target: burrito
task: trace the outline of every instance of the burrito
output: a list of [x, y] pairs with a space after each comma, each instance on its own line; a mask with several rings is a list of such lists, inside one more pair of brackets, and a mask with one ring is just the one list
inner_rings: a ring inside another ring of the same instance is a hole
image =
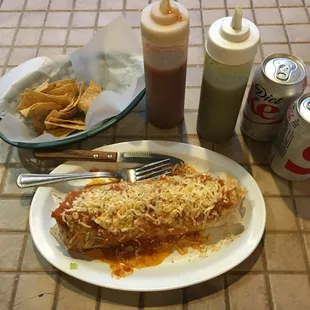
[[57, 228], [57, 239], [68, 249], [81, 252], [90, 249], [116, 247], [131, 241], [162, 240], [170, 236], [182, 235], [203, 230], [212, 227], [217, 227], [222, 225], [239, 223], [241, 219], [240, 210], [247, 190], [238, 184], [236, 179], [224, 173], [219, 174], [199, 173], [190, 167], [183, 166], [176, 169], [171, 175], [163, 176], [158, 179], [129, 183], [125, 182], [87, 187], [81, 190], [74, 190], [67, 195], [64, 201], [60, 203], [57, 209], [52, 212], [52, 216], [57, 222], [51, 233]]

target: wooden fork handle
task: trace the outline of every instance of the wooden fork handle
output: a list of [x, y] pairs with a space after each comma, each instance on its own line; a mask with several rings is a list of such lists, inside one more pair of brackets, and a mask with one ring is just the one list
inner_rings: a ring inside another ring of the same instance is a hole
[[33, 156], [37, 159], [55, 159], [67, 160], [90, 161], [94, 161], [113, 162], [117, 162], [117, 152], [109, 152], [97, 151], [81, 150], [77, 150], [71, 149], [73, 150], [54, 151], [48, 152], [50, 151], [43, 152], [45, 151], [35, 151]]

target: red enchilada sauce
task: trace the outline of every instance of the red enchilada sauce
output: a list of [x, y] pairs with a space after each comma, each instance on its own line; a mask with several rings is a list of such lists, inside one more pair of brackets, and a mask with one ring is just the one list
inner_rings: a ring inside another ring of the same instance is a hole
[[100, 249], [94, 249], [83, 252], [87, 257], [105, 262], [105, 263], [109, 264], [113, 277], [119, 278], [127, 276], [133, 273], [135, 268], [138, 269], [160, 265], [175, 249], [179, 254], [183, 255], [188, 253], [189, 248], [197, 250], [205, 249], [207, 238], [198, 232], [195, 232], [184, 235], [172, 236], [167, 237], [163, 240], [150, 240], [140, 241], [134, 240], [120, 246]]

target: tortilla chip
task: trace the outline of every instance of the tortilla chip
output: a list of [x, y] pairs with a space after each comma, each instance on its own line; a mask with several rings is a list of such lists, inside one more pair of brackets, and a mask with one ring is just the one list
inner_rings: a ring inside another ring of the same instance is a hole
[[57, 88], [56, 87], [53, 89], [45, 93], [49, 95], [67, 95], [71, 102], [71, 99], [76, 97], [78, 92], [78, 89], [77, 84], [66, 84], [62, 86]]
[[37, 87], [36, 86], [35, 91], [40, 92], [41, 92], [47, 89], [49, 84], [48, 81], [49, 83], [49, 79], [46, 80], [46, 81], [41, 84]]
[[58, 138], [63, 138], [67, 136], [75, 131], [74, 129], [66, 128], [55, 128], [57, 129], [52, 129], [48, 131], [45, 131], [45, 133], [49, 133], [54, 136]]
[[79, 130], [85, 130], [85, 123], [84, 119], [80, 118], [69, 119], [67, 120], [52, 117], [48, 120], [50, 121], [45, 121], [45, 126], [47, 130], [54, 129], [59, 127], [64, 128], [69, 128]]
[[32, 124], [34, 128], [37, 132], [41, 134], [45, 131], [45, 127], [44, 123], [46, 118], [50, 113], [52, 111], [56, 109], [60, 109], [61, 105], [57, 103], [53, 102], [44, 102], [42, 103], [38, 103], [32, 106], [28, 114], [32, 119]]
[[70, 104], [70, 97], [69, 99], [67, 95], [55, 96], [57, 95], [50, 95], [35, 91], [30, 89], [26, 89], [24, 93], [21, 96], [21, 101], [17, 107], [17, 110], [22, 110], [30, 107], [36, 103], [51, 102], [57, 103], [62, 105], [63, 108]]
[[102, 87], [97, 84], [93, 81], [91, 81], [88, 88], [85, 90], [79, 101], [78, 105], [79, 109], [83, 111], [86, 114], [90, 107], [92, 103], [99, 94], [103, 89]]
[[50, 83], [49, 84], [47, 89], [42, 92], [49, 94], [48, 93], [51, 91], [55, 89], [61, 88], [62, 86], [70, 84], [71, 85], [74, 87], [74, 84], [77, 88], [77, 81], [74, 79], [63, 79], [65, 80], [60, 80]]

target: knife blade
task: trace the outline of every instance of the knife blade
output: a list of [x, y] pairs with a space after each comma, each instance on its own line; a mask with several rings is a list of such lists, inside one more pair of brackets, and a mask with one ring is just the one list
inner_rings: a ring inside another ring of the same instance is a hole
[[79, 150], [69, 149], [71, 150], [53, 151], [35, 151], [33, 154], [36, 159], [55, 159], [67, 160], [88, 161], [97, 161], [115, 163], [148, 163], [165, 159], [169, 158], [173, 164], [176, 164], [184, 162], [178, 158], [173, 156], [155, 153], [149, 152], [111, 152], [99, 151]]

